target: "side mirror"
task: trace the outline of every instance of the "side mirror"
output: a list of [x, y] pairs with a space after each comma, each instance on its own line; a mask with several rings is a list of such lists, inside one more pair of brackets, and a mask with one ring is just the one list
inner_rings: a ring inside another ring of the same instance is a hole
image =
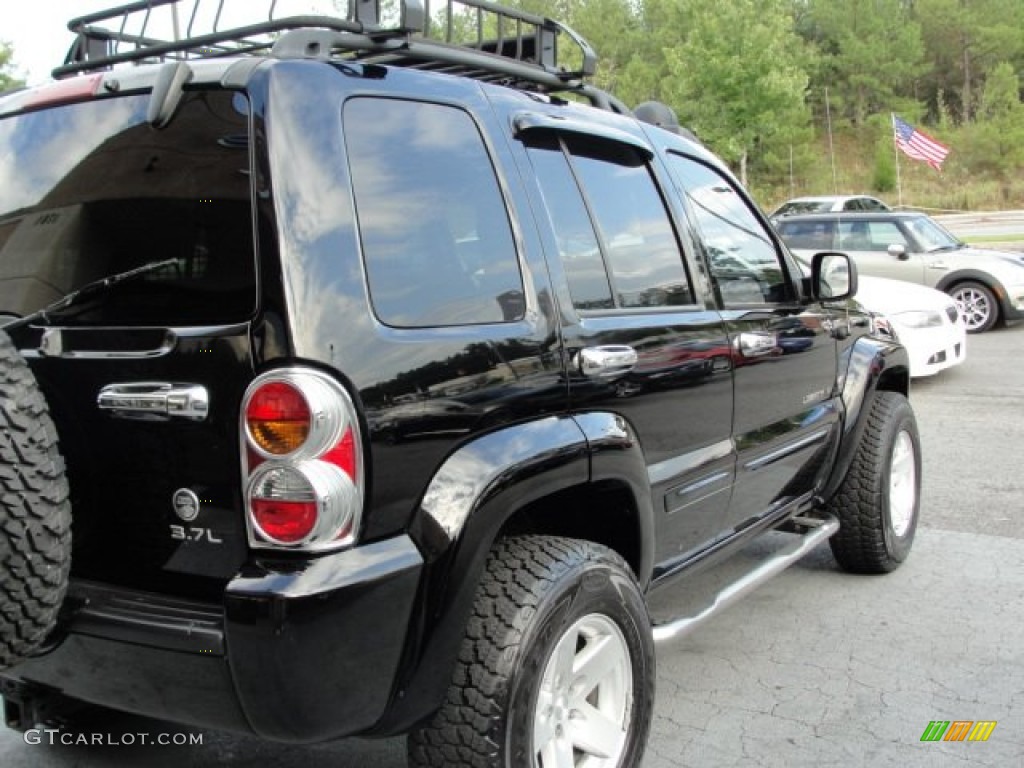
[[811, 297], [815, 300], [827, 300], [834, 301], [852, 298], [856, 294], [858, 285], [856, 265], [847, 254], [835, 252], [821, 252], [813, 256], [811, 266]]
[[888, 253], [899, 260], [907, 260], [909, 257], [906, 251], [906, 247], [902, 244], [898, 244], [895, 243], [890, 245], [886, 248]]

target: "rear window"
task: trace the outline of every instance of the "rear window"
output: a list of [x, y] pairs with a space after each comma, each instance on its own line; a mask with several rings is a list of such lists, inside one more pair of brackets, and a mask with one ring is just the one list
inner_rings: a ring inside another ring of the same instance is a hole
[[249, 174], [247, 101], [239, 94], [222, 91], [188, 93], [170, 126], [157, 132], [145, 122], [148, 94], [68, 105], [0, 120], [0, 314], [28, 315], [95, 281], [135, 270], [132, 275], [55, 314], [50, 322], [65, 325], [189, 325], [234, 322], [251, 317], [257, 303]]

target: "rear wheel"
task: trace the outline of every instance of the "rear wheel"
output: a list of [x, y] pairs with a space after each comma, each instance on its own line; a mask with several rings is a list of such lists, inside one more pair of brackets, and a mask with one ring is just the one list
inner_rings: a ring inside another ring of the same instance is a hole
[[549, 537], [524, 537], [501, 540], [491, 552], [446, 701], [431, 721], [409, 735], [409, 757], [411, 766], [467, 766], [495, 768], [629, 768], [640, 764], [648, 733], [654, 693], [654, 650], [649, 618], [636, 581], [622, 559], [606, 548], [589, 542]]
[[970, 281], [960, 283], [949, 289], [949, 295], [954, 299], [963, 318], [968, 333], [980, 333], [991, 329], [999, 319], [999, 305], [993, 292], [985, 284]]
[[882, 573], [892, 571], [904, 561], [910, 552], [918, 520], [921, 472], [919, 436], [913, 411], [907, 399], [900, 393], [878, 392], [872, 402], [865, 429], [850, 469], [839, 491], [830, 503], [830, 510], [840, 520], [840, 529], [829, 541], [838, 563], [847, 570], [862, 573]]
[[11, 667], [36, 652], [56, 625], [58, 611], [67, 588], [71, 553], [71, 515], [68, 486], [57, 442], [57, 434], [43, 397], [29, 368], [6, 334], [0, 331], [0, 669]]

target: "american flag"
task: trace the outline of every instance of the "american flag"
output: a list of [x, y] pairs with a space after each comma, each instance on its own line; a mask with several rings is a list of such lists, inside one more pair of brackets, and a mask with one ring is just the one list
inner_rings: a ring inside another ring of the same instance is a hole
[[908, 156], [914, 159], [924, 161], [937, 170], [941, 170], [942, 163], [950, 152], [949, 148], [894, 115], [892, 115], [896, 146]]

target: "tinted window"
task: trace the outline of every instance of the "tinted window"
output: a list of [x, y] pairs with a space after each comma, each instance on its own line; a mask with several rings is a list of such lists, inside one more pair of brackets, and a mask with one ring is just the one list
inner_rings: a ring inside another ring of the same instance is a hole
[[574, 306], [578, 309], [610, 309], [615, 307], [598, 239], [575, 181], [567, 159], [556, 140], [543, 147], [538, 145], [529, 150], [558, 245], [560, 259], [565, 272]]
[[812, 221], [783, 221], [778, 226], [779, 232], [789, 247], [795, 249], [803, 249], [821, 251], [833, 248], [833, 236], [835, 224], [832, 220], [821, 219]]
[[[595, 143], [572, 137], [532, 147], [531, 153], [558, 242], [575, 307], [582, 309], [655, 307], [693, 304], [693, 296], [672, 223], [644, 158], [633, 148], [601, 141]], [[587, 205], [595, 223], [588, 216]], [[564, 151], [572, 158], [568, 163]]]
[[355, 196], [359, 229], [373, 308], [383, 323], [399, 327], [420, 327], [500, 322], [522, 318], [525, 309], [522, 281], [508, 215], [489, 156], [476, 125], [467, 113], [450, 106], [375, 98], [350, 99], [344, 110], [344, 125]]
[[135, 274], [56, 314], [53, 321], [63, 324], [130, 324], [185, 325], [245, 320], [255, 309], [256, 289], [248, 165], [248, 124], [245, 98], [227, 91], [187, 94], [171, 125], [157, 133], [144, 122], [149, 95], [94, 101], [48, 109], [0, 121], [0, 311], [26, 315], [95, 280], [135, 270]]
[[885, 251], [890, 244], [900, 244], [907, 245], [907, 241], [898, 227], [894, 222], [872, 221], [848, 221], [842, 220], [838, 222], [839, 250], [868, 251]]
[[776, 248], [769, 234], [728, 179], [709, 167], [688, 158], [673, 154], [669, 158], [669, 163], [680, 180], [700, 228], [711, 272], [717, 283], [723, 302], [727, 306], [780, 301], [788, 298], [785, 276]]

